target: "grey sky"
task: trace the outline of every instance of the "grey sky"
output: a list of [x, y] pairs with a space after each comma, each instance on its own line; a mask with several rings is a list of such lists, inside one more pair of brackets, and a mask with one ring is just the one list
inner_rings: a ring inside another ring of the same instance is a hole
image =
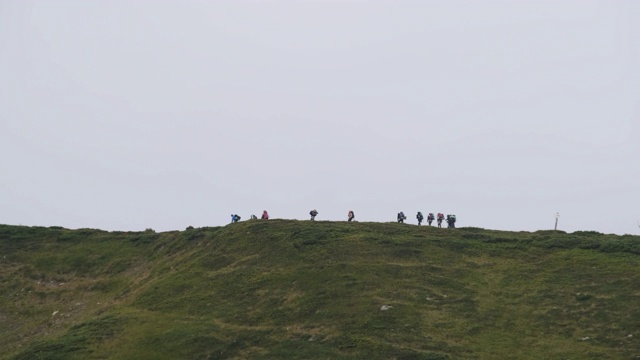
[[640, 123], [640, 1], [454, 0], [450, 1], [0, 1], [0, 223], [114, 230], [168, 230], [227, 224], [232, 212], [246, 219], [267, 209], [274, 218], [308, 219], [309, 209], [318, 208], [318, 220], [344, 220], [351, 208], [359, 221], [392, 221], [402, 209], [415, 224], [415, 211], [456, 213], [460, 226], [529, 231], [552, 228], [556, 212], [560, 212], [560, 230], [595, 230], [607, 233], [639, 233]]

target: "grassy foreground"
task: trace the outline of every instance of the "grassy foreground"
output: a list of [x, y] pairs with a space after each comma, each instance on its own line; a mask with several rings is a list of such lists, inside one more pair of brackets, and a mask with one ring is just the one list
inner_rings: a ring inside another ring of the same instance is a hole
[[191, 229], [179, 232], [117, 232], [0, 225], [0, 358], [9, 359], [497, 359], [640, 359], [640, 237], [607, 235], [591, 232], [564, 233], [559, 231], [505, 232], [474, 228], [446, 229], [389, 223], [363, 223], [260, 220], [243, 222], [222, 227]]

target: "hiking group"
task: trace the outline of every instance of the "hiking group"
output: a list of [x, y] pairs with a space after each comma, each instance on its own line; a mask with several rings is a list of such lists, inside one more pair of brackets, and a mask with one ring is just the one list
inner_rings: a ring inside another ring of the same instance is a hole
[[[444, 214], [438, 213], [436, 218], [433, 213], [429, 213], [427, 217], [427, 222], [430, 227], [433, 221], [437, 219], [437, 226], [442, 228], [442, 223], [445, 219]], [[455, 228], [456, 219], [456, 215], [446, 215], [446, 221], [448, 225], [447, 228]], [[407, 219], [406, 215], [402, 211], [397, 214], [397, 223], [403, 223]], [[316, 216], [319, 214], [317, 210], [315, 208], [309, 212], [311, 222], [314, 221]], [[351, 222], [355, 219], [355, 215], [353, 211], [349, 209], [347, 216], [347, 221]], [[416, 217], [419, 227], [424, 219], [422, 212], [418, 211]], [[234, 223], [238, 222], [242, 218], [236, 214], [231, 214], [231, 222]], [[268, 220], [269, 216], [268, 211], [264, 210], [261, 217], [262, 220]], [[251, 220], [257, 220], [257, 217], [255, 215], [251, 215]]]
[[[446, 221], [448, 225], [448, 228], [455, 228], [456, 215], [446, 215]], [[402, 211], [397, 214], [397, 223], [403, 223], [407, 219], [404, 213]], [[437, 217], [437, 226], [442, 228], [442, 222], [445, 218], [444, 214], [438, 212]], [[427, 222], [430, 227], [432, 223], [436, 218], [433, 213], [429, 213], [427, 217]], [[418, 211], [416, 217], [419, 227], [424, 219], [422, 212]]]
[[[235, 214], [231, 214], [231, 219], [233, 224], [234, 223], [238, 222], [241, 218], [239, 215]], [[265, 209], [262, 214], [261, 219], [266, 220], [270, 219], [269, 218], [269, 215], [267, 211]], [[251, 220], [257, 220], [257, 216], [252, 214], [250, 217]]]
[[[318, 214], [318, 212], [315, 208], [314, 210], [311, 210], [309, 214], [310, 214], [311, 218], [309, 219], [313, 221]], [[347, 221], [351, 221], [354, 220], [355, 216], [354, 212], [351, 210], [350, 210], [347, 215], [348, 217]]]

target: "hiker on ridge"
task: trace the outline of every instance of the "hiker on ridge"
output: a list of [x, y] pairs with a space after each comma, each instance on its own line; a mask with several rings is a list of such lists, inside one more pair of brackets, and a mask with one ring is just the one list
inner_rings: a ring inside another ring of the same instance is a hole
[[238, 222], [241, 218], [239, 215], [235, 214], [231, 214], [231, 219], [232, 223], [234, 223]]
[[442, 213], [438, 213], [437, 216], [437, 223], [439, 228], [441, 228], [442, 222], [444, 219], [444, 215]]
[[317, 210], [314, 209], [309, 213], [311, 217], [310, 221], [311, 220], [315, 220], [315, 218], [318, 214]]
[[269, 215], [267, 211], [265, 209], [262, 214], [261, 219], [267, 220], [269, 219]]
[[435, 218], [433, 213], [429, 213], [427, 219], [428, 224], [430, 227], [432, 223]]
[[354, 212], [351, 209], [348, 213], [348, 219], [349, 223], [350, 221], [354, 220], [355, 216]]
[[447, 220], [446, 220], [448, 224], [448, 228], [455, 228], [456, 216], [454, 215], [447, 215]]
[[418, 221], [418, 225], [420, 226], [422, 221], [423, 221], [424, 218], [422, 213], [419, 211], [418, 210], [416, 217]]
[[398, 223], [404, 223], [404, 221], [406, 218], [406, 217], [402, 211], [397, 214], [397, 219]]

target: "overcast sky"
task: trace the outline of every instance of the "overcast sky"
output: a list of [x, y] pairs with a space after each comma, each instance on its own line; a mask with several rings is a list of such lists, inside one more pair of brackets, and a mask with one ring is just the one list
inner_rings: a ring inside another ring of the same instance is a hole
[[181, 230], [188, 227], [227, 225], [233, 212], [246, 219], [267, 209], [273, 218], [308, 219], [311, 208], [320, 211], [317, 220], [345, 220], [350, 209], [359, 221], [392, 221], [403, 210], [414, 224], [417, 211], [458, 215], [458, 226], [530, 231], [553, 228], [557, 211], [561, 231], [594, 230], [606, 233], [640, 234], [640, 1], [589, 0], [323, 1], [136, 1], [0, 0], [0, 223], [114, 230]]

